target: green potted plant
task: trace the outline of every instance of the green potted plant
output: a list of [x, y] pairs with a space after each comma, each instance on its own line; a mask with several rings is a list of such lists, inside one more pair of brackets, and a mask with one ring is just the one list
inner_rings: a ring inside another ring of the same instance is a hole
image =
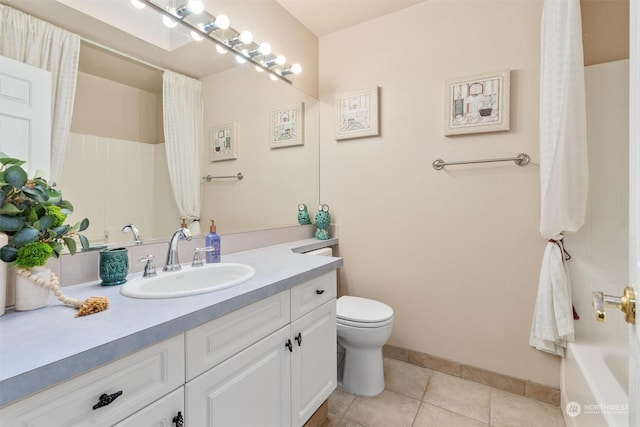
[[[22, 166], [27, 162], [12, 158], [0, 151], [0, 233], [6, 234], [4, 246], [0, 247], [0, 260], [16, 266], [16, 272], [26, 277], [34, 274], [40, 277], [42, 281], [48, 282], [51, 272], [41, 270], [51, 256], [59, 257], [66, 248], [73, 255], [77, 249], [76, 236], [84, 249], [88, 248], [88, 240], [79, 233], [88, 228], [90, 222], [86, 218], [73, 225], [65, 224], [66, 216], [73, 212], [73, 205], [68, 201], [63, 199], [61, 193], [40, 176], [30, 178]], [[49, 289], [44, 287], [46, 293], [39, 303], [29, 303], [21, 308], [20, 303], [19, 278], [16, 287], [16, 310], [27, 310], [47, 305], [49, 300]], [[32, 279], [38, 288], [36, 279]], [[43, 284], [39, 284], [42, 289]]]

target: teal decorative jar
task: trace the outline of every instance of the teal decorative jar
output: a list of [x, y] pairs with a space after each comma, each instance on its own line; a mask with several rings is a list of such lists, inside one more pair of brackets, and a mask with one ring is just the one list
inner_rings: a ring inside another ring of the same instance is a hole
[[111, 286], [124, 284], [127, 280], [126, 279], [128, 272], [129, 265], [128, 260], [128, 252], [127, 248], [116, 248], [112, 249], [104, 249], [100, 251], [100, 276], [103, 286]]

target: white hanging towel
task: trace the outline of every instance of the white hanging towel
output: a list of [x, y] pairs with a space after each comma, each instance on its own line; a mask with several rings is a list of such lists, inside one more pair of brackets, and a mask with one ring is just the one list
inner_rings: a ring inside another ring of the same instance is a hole
[[574, 336], [573, 313], [570, 289], [570, 281], [564, 258], [564, 254], [560, 243], [549, 242], [546, 247], [541, 269], [535, 310], [531, 328], [530, 345], [540, 350], [563, 356], [567, 341], [573, 341]]
[[551, 241], [547, 244], [541, 267], [538, 292], [531, 330], [530, 344], [540, 350], [563, 355], [566, 341], [574, 339], [573, 313], [568, 272], [564, 260], [564, 251], [562, 245], [563, 232], [575, 232], [584, 224], [588, 186], [588, 168], [586, 130], [586, 109], [580, 7], [579, 0], [545, 0], [542, 18], [541, 35], [540, 120], [540, 131], [541, 235]]

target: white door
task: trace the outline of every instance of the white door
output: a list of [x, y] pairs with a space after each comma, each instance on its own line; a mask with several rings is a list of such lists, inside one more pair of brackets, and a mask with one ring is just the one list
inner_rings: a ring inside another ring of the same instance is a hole
[[[640, 293], [640, 119], [640, 58], [640, 7], [637, 1], [630, 1], [630, 8], [630, 101], [630, 127], [629, 140], [630, 150], [629, 185], [630, 195], [629, 199], [630, 211], [629, 225], [630, 229], [629, 254], [630, 254], [629, 273], [630, 286], [634, 287], [636, 292], [636, 301], [638, 301]], [[635, 325], [630, 325], [629, 342], [630, 353], [629, 374], [629, 406], [630, 412], [629, 427], [640, 427], [640, 319], [637, 319]]]
[[51, 76], [50, 72], [0, 55], [0, 151], [10, 156], [27, 161], [27, 169], [31, 177], [39, 170], [44, 172], [45, 177], [49, 178], [50, 166], [51, 104]]

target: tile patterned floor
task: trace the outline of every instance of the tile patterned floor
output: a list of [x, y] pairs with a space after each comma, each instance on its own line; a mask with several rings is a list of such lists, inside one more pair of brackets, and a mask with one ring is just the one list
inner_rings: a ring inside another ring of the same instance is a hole
[[329, 420], [326, 427], [513, 427], [564, 427], [565, 424], [559, 407], [506, 392], [484, 385], [386, 357], [384, 363], [386, 389], [378, 396], [369, 398], [354, 395], [338, 389], [329, 397]]

